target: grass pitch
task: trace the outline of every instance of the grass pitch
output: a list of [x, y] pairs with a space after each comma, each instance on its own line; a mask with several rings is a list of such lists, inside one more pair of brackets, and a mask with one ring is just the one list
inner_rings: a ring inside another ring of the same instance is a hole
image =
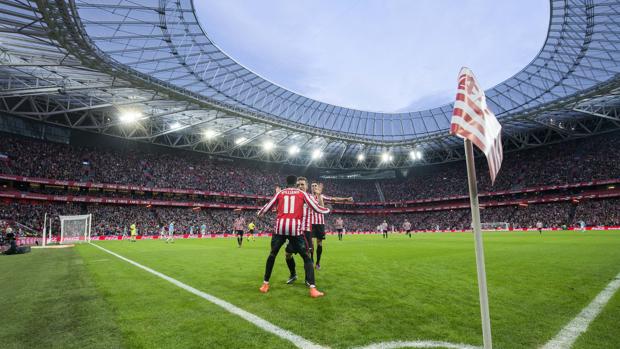
[[[327, 294], [323, 299], [310, 299], [304, 284], [301, 258], [296, 258], [300, 280], [295, 285], [284, 285], [289, 273], [281, 250], [274, 269], [271, 291], [266, 295], [259, 292], [270, 240], [263, 237], [237, 248], [235, 239], [178, 240], [173, 244], [156, 241], [125, 241], [97, 242], [101, 246], [235, 305], [313, 342], [333, 348], [348, 348], [389, 341], [430, 340], [482, 345], [473, 237], [466, 233], [426, 233], [413, 236], [392, 235], [386, 240], [379, 236], [346, 236], [342, 242], [330, 235], [325, 243], [321, 271], [317, 272], [317, 286]], [[0, 343], [9, 348], [290, 348], [291, 344], [212, 304], [92, 246], [80, 245], [72, 249], [38, 250], [19, 256], [0, 256], [4, 276], [0, 285], [0, 307], [6, 326], [0, 333]], [[591, 231], [586, 233], [575, 232], [515, 233], [485, 233], [484, 238], [494, 347], [499, 348], [537, 348], [552, 338], [594, 298], [620, 271], [620, 231]], [[618, 348], [617, 324], [620, 320], [620, 293], [617, 293], [590, 327], [576, 342], [574, 348]]]

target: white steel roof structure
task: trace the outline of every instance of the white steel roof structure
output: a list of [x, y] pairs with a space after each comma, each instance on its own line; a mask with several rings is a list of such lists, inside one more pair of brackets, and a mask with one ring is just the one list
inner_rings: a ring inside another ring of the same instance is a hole
[[[453, 106], [449, 104], [426, 110], [401, 113], [377, 113], [335, 106], [296, 94], [261, 77], [238, 63], [219, 49], [208, 37], [209, 28], [200, 27], [191, 0], [66, 0], [36, 1], [0, 0], [0, 110], [6, 113], [93, 132], [233, 157], [332, 168], [395, 168], [463, 159], [461, 140], [447, 135]], [[588, 0], [552, 0], [547, 38], [538, 55], [519, 72], [486, 92], [488, 103], [503, 125], [505, 152], [620, 129], [620, 1]], [[380, 161], [385, 152], [393, 156], [389, 163]]]

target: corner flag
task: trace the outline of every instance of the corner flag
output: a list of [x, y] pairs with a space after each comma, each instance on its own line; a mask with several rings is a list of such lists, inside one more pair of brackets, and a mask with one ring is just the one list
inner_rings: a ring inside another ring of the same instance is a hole
[[463, 67], [459, 73], [457, 94], [452, 116], [450, 133], [469, 140], [479, 148], [485, 155], [488, 162], [491, 180], [493, 184], [500, 169], [503, 157], [501, 138], [501, 126], [492, 112], [488, 109], [484, 92], [477, 83], [473, 73], [469, 68]]
[[483, 339], [484, 349], [492, 349], [491, 327], [485, 266], [483, 244], [481, 230], [480, 213], [473, 148], [472, 143], [476, 145], [485, 155], [489, 164], [490, 176], [493, 184], [499, 171], [503, 157], [501, 139], [501, 126], [492, 112], [488, 109], [484, 93], [476, 81], [472, 71], [464, 66], [459, 73], [457, 94], [452, 117], [450, 133], [464, 139], [465, 152], [472, 219], [472, 226], [474, 235], [477, 271]]

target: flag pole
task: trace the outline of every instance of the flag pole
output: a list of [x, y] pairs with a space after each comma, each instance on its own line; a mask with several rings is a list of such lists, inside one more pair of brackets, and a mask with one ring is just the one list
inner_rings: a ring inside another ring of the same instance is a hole
[[491, 327], [489, 311], [487, 285], [484, 256], [483, 244], [481, 232], [480, 214], [475, 167], [473, 148], [472, 143], [469, 139], [465, 139], [465, 150], [467, 169], [472, 220], [472, 226], [474, 234], [477, 271], [478, 283], [479, 289], [480, 307], [482, 323], [483, 341], [484, 349], [492, 349]]
[[47, 213], [45, 213], [44, 218], [44, 223], [42, 233], [42, 246], [46, 247], [46, 233]]

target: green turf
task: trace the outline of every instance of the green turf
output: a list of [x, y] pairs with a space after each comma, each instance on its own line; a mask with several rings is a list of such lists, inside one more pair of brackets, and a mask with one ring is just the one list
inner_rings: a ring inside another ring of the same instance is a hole
[[29, 254], [9, 256], [0, 255], [0, 266], [2, 270], [0, 282], [0, 348], [120, 348], [120, 338], [118, 334], [118, 327], [111, 311], [95, 287], [84, 266], [82, 258], [76, 253], [75, 249], [68, 248], [53, 250], [35, 250]]
[[616, 348], [620, 347], [619, 343], [618, 334], [619, 332], [618, 325], [620, 317], [620, 291], [612, 298], [598, 318], [580, 338], [576, 342], [573, 348], [575, 349], [598, 348]]
[[[427, 233], [410, 238], [396, 234], [385, 240], [378, 236], [346, 236], [342, 243], [332, 236], [326, 240], [321, 270], [317, 275], [317, 285], [327, 293], [324, 299], [310, 299], [302, 282], [289, 286], [283, 284], [288, 275], [282, 252], [278, 258], [272, 279], [272, 290], [265, 295], [258, 292], [268, 251], [268, 239], [264, 238], [237, 248], [234, 239], [192, 240], [177, 240], [175, 244], [166, 244], [161, 241], [117, 242], [102, 242], [98, 244], [210, 294], [221, 298], [314, 342], [334, 348], [346, 348], [393, 340], [436, 340], [481, 345], [481, 335], [472, 234], [437, 234]], [[104, 347], [145, 348], [157, 347], [174, 348], [291, 348], [290, 344], [211, 304], [152, 275], [91, 246], [84, 245], [75, 248], [85, 263], [55, 262], [63, 258], [75, 261], [75, 251], [34, 251], [22, 265], [35, 271], [25, 272], [36, 278], [37, 272], [45, 277], [32, 285], [22, 284], [22, 289], [54, 287], [54, 281], [64, 290], [73, 277], [81, 279], [78, 300], [86, 304], [77, 306], [63, 300], [65, 307], [77, 307], [87, 312], [121, 331], [95, 340]], [[552, 232], [544, 233], [485, 233], [485, 244], [493, 336], [495, 348], [536, 348], [550, 339], [589, 303], [620, 270], [620, 232]], [[577, 343], [576, 348], [620, 348], [620, 338], [615, 335], [620, 316], [620, 301], [617, 294], [601, 315]], [[31, 319], [39, 313], [54, 319], [53, 300], [28, 307]], [[30, 334], [27, 319], [12, 328]], [[77, 326], [71, 338], [78, 338], [81, 330]], [[89, 330], [87, 336], [91, 339], [100, 332]], [[299, 274], [303, 275], [301, 260], [297, 258]], [[2, 257], [2, 261], [26, 256]], [[46, 271], [41, 271], [37, 265], [46, 264]]]

